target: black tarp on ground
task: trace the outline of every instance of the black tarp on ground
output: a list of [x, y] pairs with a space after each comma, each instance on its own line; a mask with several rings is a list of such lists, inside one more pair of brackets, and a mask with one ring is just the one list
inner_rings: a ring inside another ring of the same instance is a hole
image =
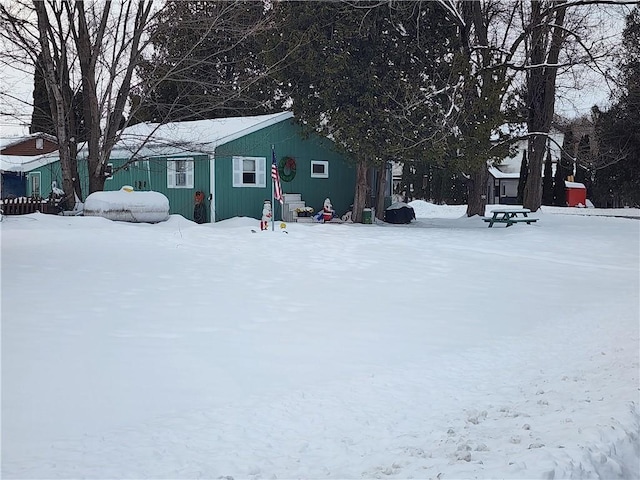
[[405, 203], [398, 202], [389, 206], [385, 211], [385, 221], [389, 223], [398, 224], [407, 224], [417, 217], [415, 217], [415, 213], [412, 207]]

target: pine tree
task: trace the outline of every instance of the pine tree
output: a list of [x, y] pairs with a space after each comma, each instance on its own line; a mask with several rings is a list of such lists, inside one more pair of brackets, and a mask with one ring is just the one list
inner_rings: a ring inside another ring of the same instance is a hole
[[526, 186], [528, 175], [528, 171], [527, 150], [523, 150], [523, 154], [520, 169], [520, 175], [517, 190], [517, 200], [518, 204], [522, 204], [523, 200], [523, 196], [524, 190]]
[[[33, 110], [31, 124], [29, 130], [30, 133], [35, 133], [42, 132], [56, 137], [56, 130], [54, 125], [47, 91], [42, 69], [42, 61], [40, 55], [36, 62], [34, 76]], [[83, 100], [81, 89], [72, 96], [71, 107], [74, 119], [70, 124], [76, 128], [73, 134], [75, 144], [86, 141], [88, 132], [86, 122], [84, 121]]]
[[550, 152], [548, 152], [546, 157], [544, 169], [543, 186], [542, 205], [553, 205], [554, 201], [554, 187], [552, 169], [552, 160]]
[[620, 89], [612, 99], [614, 104], [608, 111], [602, 112], [595, 108], [593, 109], [598, 145], [597, 168], [590, 198], [597, 207], [640, 206], [640, 131], [638, 127], [640, 123], [640, 7], [636, 6], [626, 18], [626, 24], [623, 34], [623, 48], [620, 57]]
[[[286, 58], [277, 74], [282, 84], [290, 86], [295, 117], [310, 130], [332, 136], [337, 146], [352, 158], [356, 166], [356, 188], [354, 194], [354, 220], [359, 221], [362, 211], [369, 199], [366, 182], [368, 168], [381, 168], [389, 157], [406, 162], [404, 167], [409, 169], [407, 159], [435, 160], [443, 155], [441, 147], [425, 139], [436, 138], [442, 127], [441, 119], [447, 112], [446, 104], [451, 100], [445, 93], [450, 83], [452, 42], [457, 42], [455, 25], [448, 21], [446, 12], [430, 2], [381, 2], [358, 6], [342, 2], [274, 2], [275, 22], [279, 27], [279, 35], [273, 37], [267, 49], [272, 57], [270, 63]], [[412, 184], [419, 189], [423, 188], [421, 180]]]
[[263, 2], [247, 1], [228, 2], [169, 2], [150, 26], [150, 38], [155, 52], [143, 62], [138, 72], [142, 80], [141, 85], [131, 96], [132, 104], [137, 107], [132, 113], [133, 123], [147, 120], [163, 122], [264, 114], [282, 110], [284, 98], [264, 61], [265, 32], [270, 26], [269, 12], [265, 10]]
[[589, 173], [592, 165], [591, 156], [590, 139], [589, 135], [583, 135], [580, 139], [576, 154], [576, 165], [574, 181], [584, 184], [589, 191], [590, 182]]
[[33, 110], [29, 132], [34, 133], [42, 132], [54, 136], [56, 135], [55, 127], [52, 120], [51, 111], [47, 90], [42, 68], [42, 55], [39, 55], [35, 63], [34, 80], [33, 105]]

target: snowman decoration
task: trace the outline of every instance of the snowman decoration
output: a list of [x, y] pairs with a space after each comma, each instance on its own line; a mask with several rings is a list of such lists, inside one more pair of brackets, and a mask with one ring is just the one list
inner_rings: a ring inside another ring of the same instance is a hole
[[268, 224], [272, 218], [272, 208], [271, 201], [265, 199], [263, 206], [261, 221], [260, 226], [262, 230], [268, 230]]

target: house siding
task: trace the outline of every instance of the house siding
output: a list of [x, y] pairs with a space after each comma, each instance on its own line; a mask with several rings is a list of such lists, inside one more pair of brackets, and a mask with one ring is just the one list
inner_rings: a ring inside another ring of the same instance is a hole
[[[216, 220], [222, 220], [238, 216], [260, 218], [264, 200], [272, 198], [270, 174], [272, 153], [270, 145], [274, 145], [277, 162], [285, 156], [294, 158], [296, 162], [296, 175], [291, 182], [281, 182], [283, 193], [297, 193], [302, 195], [302, 200], [317, 211], [321, 209], [325, 198], [330, 198], [336, 212], [341, 215], [347, 211], [353, 202], [355, 179], [355, 170], [342, 155], [335, 151], [333, 143], [327, 139], [314, 134], [304, 138], [300, 127], [291, 119], [260, 130], [218, 147], [215, 153]], [[251, 187], [232, 187], [233, 167], [232, 156], [243, 156], [262, 157], [266, 158], [267, 174], [267, 181], [265, 188]], [[311, 178], [311, 161], [329, 161], [329, 178]], [[274, 208], [275, 218], [280, 219], [282, 214], [278, 203]]]
[[[104, 191], [116, 191], [128, 184], [138, 191], [157, 191], [167, 196], [170, 206], [170, 214], [179, 214], [192, 221], [193, 213], [195, 192], [199, 190], [205, 192], [205, 196], [208, 200], [209, 190], [209, 178], [210, 164], [208, 155], [179, 155], [164, 157], [154, 157], [144, 160], [136, 161], [126, 166], [127, 159], [117, 158], [109, 160], [108, 164], [112, 164], [114, 173], [111, 178], [105, 179]], [[194, 158], [194, 188], [167, 188], [167, 161], [176, 158]], [[59, 160], [48, 165], [36, 168], [30, 172], [41, 172], [41, 195], [46, 198], [51, 192], [51, 182], [55, 180], [59, 188], [62, 184], [62, 174]], [[86, 159], [78, 159], [78, 167], [83, 195], [86, 199], [89, 191], [88, 168]], [[210, 203], [207, 199], [207, 218], [210, 214]], [[27, 194], [31, 195], [29, 184], [27, 182]]]
[[[57, 160], [49, 164], [32, 169], [28, 173], [24, 173], [27, 177], [33, 173], [41, 173], [41, 197], [46, 198], [52, 193], [52, 183], [55, 182], [58, 188], [62, 188], [62, 175], [61, 164], [59, 160]], [[78, 163], [78, 173], [80, 177], [80, 183], [83, 195], [86, 196], [88, 189], [88, 170], [86, 162], [79, 158]], [[27, 178], [27, 195], [32, 195], [30, 183]]]
[[[210, 164], [208, 155], [175, 155], [177, 156], [157, 157], [136, 161], [124, 167], [127, 161], [126, 159], [115, 159], [108, 161], [113, 165], [114, 171], [113, 178], [105, 180], [105, 191], [112, 191], [121, 189], [125, 185], [129, 185], [138, 191], [155, 191], [161, 193], [168, 197], [170, 208], [170, 214], [177, 214], [193, 221], [194, 198], [195, 192], [199, 190], [204, 192], [207, 199], [207, 219], [210, 215], [209, 188], [209, 180]], [[194, 159], [194, 183], [192, 188], [168, 188], [167, 175], [167, 162], [178, 158], [181, 159], [190, 158]]]
[[37, 140], [36, 138], [30, 138], [22, 142], [12, 145], [0, 150], [0, 154], [4, 155], [23, 156], [35, 156], [53, 152], [58, 150], [58, 145], [55, 143], [45, 139], [42, 139], [42, 144], [43, 148], [38, 149], [36, 144]]
[[[260, 219], [264, 200], [271, 199], [271, 145], [275, 145], [276, 161], [286, 156], [294, 158], [297, 166], [295, 178], [289, 182], [282, 182], [283, 193], [301, 193], [302, 200], [316, 211], [321, 209], [325, 198], [330, 198], [336, 212], [341, 215], [348, 211], [353, 202], [355, 179], [355, 170], [344, 156], [337, 152], [330, 140], [314, 134], [303, 138], [302, 130], [293, 120], [287, 119], [216, 147], [214, 161], [206, 154], [185, 154], [151, 157], [127, 165], [122, 151], [114, 151], [109, 163], [113, 166], [113, 176], [105, 181], [104, 191], [117, 191], [127, 184], [139, 191], [157, 191], [167, 196], [170, 204], [170, 214], [178, 214], [193, 221], [194, 197], [196, 191], [203, 191], [206, 201], [207, 221], [211, 221], [214, 206], [216, 221], [242, 216]], [[233, 156], [265, 157], [266, 177], [265, 187], [233, 187]], [[194, 158], [194, 188], [168, 188], [167, 175], [167, 161], [180, 158]], [[59, 160], [31, 171], [41, 172], [41, 189], [43, 198], [50, 194], [52, 181], [57, 181], [58, 188], [62, 186], [62, 174]], [[328, 161], [329, 178], [311, 178], [311, 161]], [[88, 171], [86, 159], [78, 159], [78, 166], [83, 197], [88, 195]], [[276, 220], [282, 218], [280, 205], [276, 202], [274, 210]], [[215, 195], [214, 203], [209, 199]], [[215, 183], [211, 189], [212, 178]]]

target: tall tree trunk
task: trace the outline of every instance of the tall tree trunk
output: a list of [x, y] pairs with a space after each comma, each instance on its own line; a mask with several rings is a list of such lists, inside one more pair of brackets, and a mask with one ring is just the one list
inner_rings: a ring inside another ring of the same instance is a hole
[[530, 152], [528, 169], [527, 174], [527, 181], [525, 185], [523, 197], [523, 206], [533, 211], [537, 211], [540, 208], [542, 199], [542, 164], [546, 150], [547, 138], [545, 135], [535, 135], [530, 138], [528, 143]]
[[537, 211], [540, 207], [542, 202], [542, 175], [548, 137], [554, 112], [556, 88], [557, 65], [561, 46], [564, 40], [563, 26], [567, 7], [558, 8], [554, 17], [544, 16], [542, 10], [542, 2], [535, 0], [531, 1], [532, 8], [531, 21], [532, 28], [531, 39], [532, 49], [530, 59], [532, 67], [530, 71], [527, 84], [528, 130], [530, 135], [528, 143], [529, 159], [528, 177], [524, 192], [523, 206], [533, 211]]
[[[106, 178], [105, 173], [106, 167], [111, 151], [117, 140], [117, 132], [121, 127], [121, 121], [130, 92], [131, 78], [140, 58], [142, 35], [151, 11], [152, 2], [139, 1], [134, 12], [135, 18], [130, 27], [131, 37], [121, 39], [121, 53], [117, 57], [123, 57], [125, 51], [129, 51], [125, 70], [116, 75], [122, 79], [120, 85], [116, 90], [115, 73], [111, 72], [108, 88], [115, 91], [115, 101], [113, 105], [109, 102], [110, 111], [101, 111], [101, 106], [99, 102], [96, 66], [101, 53], [103, 39], [107, 33], [111, 11], [111, 2], [104, 3], [99, 22], [91, 32], [85, 10], [85, 2], [79, 0], [75, 1], [75, 9], [67, 8], [68, 20], [71, 25], [77, 24], [77, 28], [71, 30], [77, 48], [82, 78], [83, 108], [87, 134], [87, 159], [89, 179], [89, 193], [103, 190]], [[103, 133], [100, 122], [105, 113], [107, 122]], [[125, 23], [131, 20], [129, 8], [127, 8]], [[92, 20], [98, 19], [94, 12]]]
[[[139, 0], [138, 3], [130, 39], [126, 42], [129, 53], [126, 68], [122, 74], [122, 79], [115, 96], [115, 103], [107, 118], [102, 146], [98, 159], [98, 163], [95, 167], [92, 174], [96, 177], [96, 184], [104, 186], [105, 179], [104, 172], [113, 147], [118, 139], [118, 130], [124, 128], [121, 123], [126, 105], [130, 95], [130, 87], [133, 74], [140, 62], [142, 50], [142, 37], [151, 14], [154, 3], [150, 1]], [[103, 14], [103, 21], [100, 28], [100, 34], [104, 35], [108, 13], [106, 9]]]
[[[488, 31], [488, 22], [483, 14], [482, 3], [478, 0], [467, 2], [461, 2], [463, 16], [467, 25], [473, 24], [474, 28], [475, 40], [470, 37], [468, 28], [464, 33], [466, 37], [464, 40], [465, 50], [470, 62], [473, 54], [471, 46], [476, 44], [484, 47], [477, 53], [482, 70], [479, 74], [481, 81], [477, 86], [473, 81], [467, 88], [465, 106], [469, 112], [475, 112], [475, 118], [470, 119], [469, 134], [475, 129], [476, 123], [493, 119], [500, 111], [500, 98], [494, 94], [497, 80], [489, 68], [491, 61], [491, 52], [489, 48]], [[477, 157], [471, 167], [470, 177], [467, 190], [468, 197], [467, 216], [470, 217], [476, 215], [484, 216], [487, 200], [487, 182], [488, 176], [486, 158], [483, 153], [475, 152]], [[475, 153], [467, 150], [466, 155], [472, 155]], [[480, 140], [480, 142], [489, 142], [488, 138]]]
[[54, 60], [51, 54], [49, 39], [50, 23], [45, 2], [34, 0], [34, 8], [36, 13], [39, 33], [39, 40], [42, 51], [42, 66], [52, 115], [56, 129], [56, 133], [59, 149], [59, 154], [62, 176], [62, 188], [65, 193], [63, 204], [66, 209], [73, 209], [75, 205], [75, 197], [81, 195], [79, 188], [79, 178], [75, 153], [76, 149], [75, 139], [70, 138], [69, 120], [72, 116], [70, 99], [65, 98], [64, 81], [59, 82], [57, 77], [67, 72], [56, 72]]
[[550, 152], [548, 152], [546, 158], [544, 167], [543, 184], [542, 205], [553, 205], [553, 183], [552, 164], [552, 160]]
[[387, 169], [385, 163], [377, 170], [377, 180], [376, 203], [375, 207], [376, 209], [376, 217], [381, 220], [384, 220], [384, 210], [385, 194], [387, 178]]
[[356, 166], [356, 181], [354, 197], [354, 201], [352, 215], [352, 220], [357, 223], [362, 222], [363, 210], [366, 206], [368, 191], [367, 177], [368, 167], [367, 162], [360, 160]]
[[98, 98], [96, 78], [96, 69], [97, 53], [99, 52], [106, 22], [110, 8], [111, 2], [106, 2], [103, 8], [102, 19], [96, 33], [99, 37], [95, 39], [96, 45], [92, 45], [92, 36], [90, 32], [85, 13], [85, 5], [83, 1], [76, 1], [74, 10], [68, 9], [69, 23], [74, 25], [75, 21], [74, 14], [77, 15], [77, 29], [72, 30], [79, 55], [79, 62], [82, 75], [83, 110], [87, 136], [87, 159], [89, 178], [89, 194], [104, 189], [104, 166], [100, 161], [100, 143], [102, 134], [100, 124], [100, 108], [98, 102]]
[[[91, 172], [93, 173], [89, 176], [89, 193], [91, 193], [99, 191], [103, 191], [106, 179], [107, 178], [104, 173], [105, 166], [100, 164], [96, 161], [92, 162], [88, 162], [89, 169], [94, 168]], [[95, 168], [100, 168], [104, 171], [101, 174], [97, 175], [95, 173]]]
[[468, 195], [467, 216], [470, 217], [476, 215], [484, 216], [487, 199], [487, 190], [488, 172], [486, 166], [482, 163], [471, 175], [471, 177], [468, 181]]

